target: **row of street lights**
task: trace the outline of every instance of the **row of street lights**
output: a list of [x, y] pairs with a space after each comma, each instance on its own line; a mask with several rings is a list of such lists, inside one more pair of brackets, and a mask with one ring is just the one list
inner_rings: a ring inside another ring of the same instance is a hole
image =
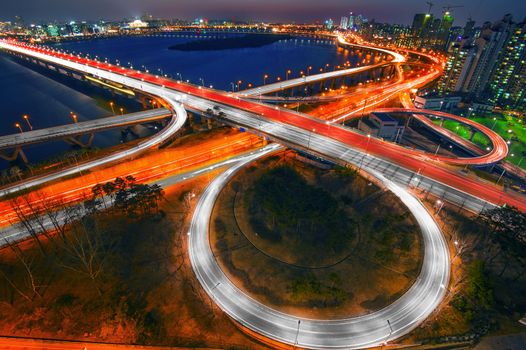
[[[28, 126], [29, 130], [33, 130], [33, 127], [29, 119], [29, 117], [27, 114], [22, 116]], [[21, 132], [19, 133], [23, 133], [23, 130], [21, 124], [18, 122], [17, 122], [13, 125]]]
[[[30, 131], [34, 130], [33, 129], [33, 126], [30, 121], [29, 116], [29, 115], [25, 114], [27, 115], [23, 115], [23, 119], [24, 119]], [[72, 111], [69, 112], [71, 118], [74, 123], [78, 123], [78, 115]], [[21, 124], [17, 122], [13, 125], [20, 131], [18, 132], [23, 133], [24, 131]], [[109, 102], [109, 104], [112, 110], [113, 114], [114, 116], [115, 114], [115, 107], [114, 102]], [[119, 111], [121, 115], [124, 115], [124, 108], [120, 106]]]
[[[305, 70], [301, 70], [299, 71], [299, 75], [300, 77], [304, 77], [305, 75], [309, 76], [311, 71], [313, 70], [313, 66], [307, 66]], [[322, 72], [326, 72], [330, 66], [329, 62], [319, 69], [320, 73]], [[291, 69], [287, 69], [285, 72], [285, 80], [289, 80], [289, 75], [293, 73]], [[269, 75], [265, 73], [263, 76], [263, 85], [266, 85]], [[280, 75], [278, 75], [276, 80], [279, 81], [282, 79]], [[339, 66], [334, 66], [334, 69], [341, 67]]]

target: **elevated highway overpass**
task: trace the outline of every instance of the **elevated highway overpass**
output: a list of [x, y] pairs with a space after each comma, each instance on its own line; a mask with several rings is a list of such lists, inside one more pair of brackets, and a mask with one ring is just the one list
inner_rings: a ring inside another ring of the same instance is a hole
[[[459, 158], [435, 157], [420, 151], [407, 148], [378, 140], [340, 126], [281, 108], [242, 99], [237, 95], [193, 85], [97, 61], [52, 50], [48, 48], [37, 47], [11, 41], [0, 41], [0, 47], [20, 54], [27, 55], [89, 74], [140, 90], [146, 90], [150, 93], [160, 96], [169, 96], [180, 101], [189, 109], [203, 111], [215, 109], [224, 113], [225, 121], [238, 125], [250, 127], [277, 138], [276, 132], [284, 127], [291, 126], [306, 130], [309, 135], [320, 134], [348, 144], [361, 150], [395, 162], [412, 170], [420, 169], [423, 164], [432, 170], [436, 180], [446, 183], [455, 183], [462, 190], [469, 193], [480, 186], [474, 185], [477, 181], [444, 169], [441, 163], [460, 164], [486, 164], [498, 161], [498, 157], [505, 157], [504, 151], [500, 150], [490, 158]], [[492, 203], [515, 203], [521, 207], [526, 207], [522, 199], [516, 199], [510, 194], [496, 191], [476, 191], [476, 195]], [[410, 83], [406, 82], [400, 85], [407, 89], [428, 79], [435, 79], [436, 73]], [[264, 128], [254, 125], [253, 121], [258, 121], [261, 126], [263, 120], [272, 121], [272, 126]]]
[[107, 117], [93, 120], [29, 131], [4, 136], [0, 136], [0, 150], [8, 149], [33, 144], [63, 139], [96, 132], [150, 122], [165, 119], [172, 116], [172, 112], [168, 109], [164, 108], [159, 108], [130, 114]]

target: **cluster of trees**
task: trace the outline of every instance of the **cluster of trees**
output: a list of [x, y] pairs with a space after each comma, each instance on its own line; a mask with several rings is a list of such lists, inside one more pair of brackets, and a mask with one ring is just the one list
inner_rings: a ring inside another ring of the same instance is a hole
[[[518, 297], [523, 289], [523, 281], [526, 274], [526, 215], [514, 207], [504, 206], [485, 210], [481, 212], [477, 220], [471, 221], [466, 221], [457, 229], [461, 232], [472, 232], [465, 240], [454, 238], [458, 243], [457, 254], [469, 255], [465, 278], [461, 281], [464, 286], [452, 300], [451, 305], [460, 311], [465, 320], [470, 323], [473, 329], [478, 331], [487, 327], [497, 319], [496, 313], [499, 308], [518, 311], [525, 309], [525, 299]], [[506, 285], [506, 288], [496, 288], [500, 285]]]
[[[163, 190], [157, 185], [137, 184], [133, 177], [129, 176], [106, 183], [95, 185], [92, 189], [93, 196], [80, 204], [74, 205], [49, 200], [44, 194], [33, 194], [33, 197], [25, 196], [14, 198], [11, 202], [12, 207], [17, 216], [20, 228], [26, 232], [36, 244], [37, 250], [24, 250], [6, 240], [2, 244], [10, 248], [23, 268], [25, 277], [14, 272], [12, 268], [0, 262], [0, 279], [4, 279], [15, 292], [29, 301], [41, 296], [41, 290], [50, 283], [51, 271], [58, 267], [71, 271], [78, 275], [87, 277], [99, 294], [102, 294], [99, 281], [105, 270], [116, 243], [116, 235], [112, 234], [118, 229], [111, 222], [115, 211], [134, 217], [143, 216], [159, 212], [159, 203], [163, 196]], [[114, 206], [115, 210], [105, 210]]]
[[489, 256], [486, 263], [490, 264], [503, 253], [513, 259], [505, 259], [504, 263], [501, 270], [498, 275], [503, 277], [512, 262], [518, 262], [522, 267], [511, 280], [517, 281], [526, 274], [526, 214], [514, 207], [504, 206], [483, 211], [480, 215], [480, 220], [485, 226], [489, 228], [489, 235], [485, 239], [491, 243], [491, 250], [487, 252]]
[[325, 190], [311, 185], [297, 172], [289, 166], [282, 166], [271, 169], [256, 181], [252, 189], [253, 197], [250, 208], [251, 216], [251, 223], [261, 236], [271, 240], [278, 241], [285, 235], [305, 242], [313, 246], [318, 245], [325, 246], [337, 251], [345, 248], [348, 240], [352, 238], [354, 233], [353, 221], [334, 198]]
[[90, 211], [95, 210], [101, 204], [106, 208], [113, 207], [125, 213], [131, 217], [135, 217], [139, 215], [148, 215], [158, 213], [159, 209], [159, 203], [164, 194], [162, 188], [156, 184], [151, 185], [143, 184], [137, 184], [134, 176], [128, 176], [124, 178], [119, 177], [112, 181], [95, 185], [92, 189], [93, 198], [87, 202]]
[[13, 266], [0, 264], [0, 275], [15, 292], [30, 302], [36, 297], [41, 297], [41, 291], [50, 285], [54, 270], [60, 268], [71, 271], [80, 276], [86, 277], [99, 294], [102, 294], [98, 282], [106, 266], [108, 257], [114, 243], [111, 239], [111, 226], [107, 227], [101, 224], [95, 213], [86, 210], [84, 204], [70, 206], [58, 201], [52, 202], [41, 193], [39, 200], [25, 196], [12, 199], [12, 207], [18, 218], [20, 228], [29, 234], [38, 249], [21, 250], [19, 246], [6, 240], [2, 243], [10, 248], [23, 268], [23, 277], [18, 269], [13, 270]]
[[475, 260], [470, 263], [467, 269], [467, 285], [462, 294], [456, 296], [452, 301], [452, 306], [461, 311], [463, 315], [468, 322], [481, 323], [486, 323], [485, 320], [487, 313], [491, 311], [494, 304], [494, 296], [490, 281], [486, 275], [484, 262], [481, 260]]

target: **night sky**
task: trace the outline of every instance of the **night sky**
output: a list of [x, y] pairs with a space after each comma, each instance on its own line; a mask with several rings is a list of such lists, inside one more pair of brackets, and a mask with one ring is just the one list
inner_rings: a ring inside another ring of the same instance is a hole
[[[290, 21], [304, 22], [325, 19], [331, 17], [338, 23], [340, 17], [350, 12], [361, 13], [370, 19], [374, 18], [378, 21], [391, 23], [410, 24], [415, 13], [427, 12], [426, 0], [261, 0], [3, 0], [0, 15], [0, 20], [13, 20], [15, 15], [21, 15], [27, 22], [50, 21], [56, 20], [60, 21], [79, 20], [135, 18], [146, 12], [158, 17], [192, 19], [198, 17], [239, 19], [240, 20]], [[456, 25], [463, 25], [468, 17], [475, 19], [479, 25], [486, 20], [493, 21], [499, 19], [506, 13], [512, 13], [516, 22], [526, 18], [526, 0], [450, 0], [442, 1], [436, 0], [432, 12], [439, 16], [444, 5], [461, 5], [465, 7], [453, 9]]]

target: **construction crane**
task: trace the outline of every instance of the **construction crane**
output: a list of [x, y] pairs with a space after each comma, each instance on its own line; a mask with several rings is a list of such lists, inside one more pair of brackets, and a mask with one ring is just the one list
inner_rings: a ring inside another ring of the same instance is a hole
[[431, 10], [434, 5], [434, 3], [429, 1], [428, 1], [425, 3], [429, 5], [429, 8], [427, 13], [430, 14], [431, 12]]
[[460, 5], [458, 6], [448, 5], [444, 7], [443, 6], [444, 12], [445, 13], [450, 13], [450, 10], [454, 8], [461, 8], [465, 6]]

